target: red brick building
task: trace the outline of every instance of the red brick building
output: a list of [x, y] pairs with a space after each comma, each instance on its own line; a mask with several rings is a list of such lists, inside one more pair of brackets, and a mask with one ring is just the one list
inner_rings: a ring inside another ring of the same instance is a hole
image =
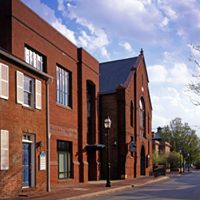
[[[140, 55], [136, 57], [108, 62], [100, 64], [100, 135], [102, 143], [106, 143], [104, 123], [104, 119], [109, 116], [112, 122], [110, 133], [110, 137], [111, 161], [111, 178], [113, 179], [137, 177], [141, 175], [149, 175], [152, 169], [152, 163], [151, 159], [152, 151], [152, 136], [151, 131], [152, 113], [152, 109], [148, 85], [148, 77], [143, 52], [141, 51]], [[106, 157], [105, 150], [104, 150], [101, 158], [102, 162], [102, 178], [106, 177], [105, 165]], [[136, 148], [136, 152], [130, 152], [130, 146], [135, 144]]]
[[[151, 169], [151, 161], [149, 157], [151, 153], [151, 104], [148, 89], [148, 78], [143, 54], [133, 58], [101, 64], [101, 72], [99, 72], [99, 62], [83, 49], [78, 48], [65, 37], [53, 28], [19, 0], [0, 0], [0, 197], [15, 196], [23, 192], [47, 191], [60, 184], [72, 184], [106, 177], [105, 171], [104, 152], [100, 160], [99, 152], [104, 146], [98, 143], [105, 143], [103, 123], [105, 116], [109, 115], [112, 121], [110, 146], [111, 144], [113, 178], [130, 178], [142, 175], [148, 175]], [[129, 152], [129, 146], [135, 142], [137, 149], [136, 154]], [[99, 74], [101, 74], [100, 89], [101, 94], [99, 99]]]
[[47, 143], [46, 136], [48, 129], [47, 117], [48, 113], [47, 109], [48, 103], [48, 92], [47, 94], [49, 76], [45, 73], [37, 70], [22, 60], [1, 49], [0, 50], [0, 197], [4, 197], [12, 195], [16, 195], [29, 188], [34, 187], [38, 191], [46, 190], [47, 184], [46, 158], [47, 150]]
[[[98, 111], [97, 107], [99, 87], [99, 62], [95, 59], [82, 48], [78, 48], [26, 6], [18, 0], [0, 0], [0, 47], [24, 63], [31, 68], [27, 73], [31, 78], [35, 79], [37, 74], [42, 82], [42, 89], [48, 93], [49, 101], [42, 94], [42, 110], [28, 109], [16, 103], [14, 87], [16, 88], [14, 75], [15, 65], [11, 65], [12, 76], [9, 80], [9, 93], [11, 96], [8, 101], [0, 99], [0, 111], [1, 115], [0, 122], [0, 130], [8, 130], [10, 134], [14, 135], [15, 140], [9, 140], [9, 154], [11, 163], [16, 160], [18, 167], [10, 165], [9, 169], [5, 171], [0, 169], [0, 175], [1, 179], [0, 188], [0, 196], [4, 194], [10, 194], [14, 195], [18, 194], [22, 191], [37, 190], [44, 190], [58, 184], [68, 184], [80, 182], [84, 182], [88, 180], [96, 180], [100, 177], [97, 164], [98, 154], [95, 149], [92, 151], [87, 147], [98, 143]], [[34, 181], [28, 181], [25, 187], [21, 179], [23, 175], [22, 166], [23, 162], [22, 155], [22, 149], [23, 133], [35, 134], [35, 138], [29, 137], [33, 144], [39, 141], [38, 145], [43, 147], [32, 149], [33, 155], [29, 156], [34, 160], [34, 169], [37, 169], [37, 158], [40, 149], [46, 156], [46, 169], [41, 172], [35, 172], [28, 170], [29, 175]], [[50, 82], [48, 92], [42, 77], [53, 77]], [[17, 124], [7, 123], [11, 119]], [[33, 76], [29, 71], [34, 71]], [[26, 73], [20, 68], [20, 72]], [[28, 78], [25, 82], [31, 82]], [[8, 62], [4, 63], [9, 66]], [[49, 123], [49, 127], [45, 126]], [[45, 113], [48, 112], [48, 117]]]

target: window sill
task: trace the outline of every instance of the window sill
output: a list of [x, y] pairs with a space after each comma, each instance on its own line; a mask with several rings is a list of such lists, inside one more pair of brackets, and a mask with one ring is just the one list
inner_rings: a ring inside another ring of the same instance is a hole
[[35, 111], [34, 107], [31, 107], [26, 105], [22, 105], [22, 108], [32, 111]]
[[75, 180], [72, 178], [67, 178], [59, 179], [58, 177], [58, 182], [69, 182]]
[[0, 99], [6, 101], [8, 101], [8, 98], [6, 97], [2, 97], [1, 95]]
[[56, 103], [56, 105], [60, 107], [65, 109], [72, 110], [72, 107], [66, 106], [62, 104]]

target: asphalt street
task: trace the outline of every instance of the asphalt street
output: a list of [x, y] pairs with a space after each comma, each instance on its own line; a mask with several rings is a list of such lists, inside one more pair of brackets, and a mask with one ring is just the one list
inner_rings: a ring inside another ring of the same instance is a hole
[[91, 199], [100, 200], [108, 200], [106, 199], [115, 200], [132, 200], [130, 199], [137, 200], [181, 200], [179, 199], [188, 200], [200, 200], [200, 171], [196, 171], [191, 173], [176, 177], [173, 177], [167, 180], [168, 181], [163, 181], [158, 183], [141, 187], [133, 188], [122, 192], [114, 193], [109, 195], [99, 196], [91, 198]]

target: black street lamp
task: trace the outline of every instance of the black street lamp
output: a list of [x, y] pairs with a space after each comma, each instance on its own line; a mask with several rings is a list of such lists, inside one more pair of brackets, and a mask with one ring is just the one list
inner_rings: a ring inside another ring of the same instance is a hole
[[181, 160], [181, 156], [182, 150], [178, 151], [180, 152], [180, 173], [182, 173], [181, 168], [181, 163], [182, 165]]
[[190, 171], [191, 161], [191, 144], [192, 140], [191, 135], [192, 137], [192, 132], [190, 132], [192, 131], [188, 132], [189, 140], [189, 151], [187, 155], [188, 155], [188, 173]]
[[188, 173], [190, 170], [190, 153], [187, 153], [188, 161]]
[[110, 160], [110, 150], [109, 145], [110, 147], [109, 142], [109, 130], [111, 127], [111, 121], [109, 117], [109, 115], [104, 121], [104, 126], [107, 131], [107, 146], [106, 144], [107, 148], [106, 146], [107, 154], [107, 176], [106, 187], [111, 187], [110, 174], [110, 167], [111, 169]]

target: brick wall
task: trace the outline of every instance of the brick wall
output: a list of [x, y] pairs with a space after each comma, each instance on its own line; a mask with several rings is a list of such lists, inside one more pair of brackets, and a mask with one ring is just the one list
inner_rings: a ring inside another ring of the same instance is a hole
[[[141, 175], [140, 174], [140, 157], [141, 149], [142, 145], [144, 145], [145, 151], [145, 156], [150, 155], [149, 165], [150, 166], [146, 168], [146, 175], [150, 175], [149, 174], [152, 170], [152, 144], [152, 122], [152, 118], [151, 105], [149, 93], [148, 88], [148, 76], [146, 71], [144, 58], [143, 55], [140, 55], [140, 61], [138, 69], [136, 72], [136, 116], [138, 116], [136, 120], [137, 126], [136, 125], [137, 143], [137, 176]], [[141, 97], [143, 97], [145, 103], [145, 107], [146, 117], [145, 115], [146, 129], [146, 137], [141, 137], [140, 135], [140, 131], [139, 106], [139, 102]], [[149, 121], [150, 121], [148, 126], [148, 115], [149, 117]]]
[[[88, 143], [87, 132], [88, 132], [87, 117], [87, 84], [91, 84], [95, 88], [94, 101], [94, 108], [92, 119], [92, 135], [94, 144], [98, 144], [99, 140], [98, 135], [99, 135], [98, 130], [98, 103], [99, 81], [99, 65], [98, 61], [94, 59], [91, 55], [81, 48], [78, 48], [78, 56], [79, 60], [78, 67], [78, 97], [79, 105], [78, 109], [79, 125], [79, 139], [78, 137], [79, 145], [79, 151], [80, 173], [80, 181], [83, 182], [87, 181], [89, 179], [96, 180], [99, 178], [98, 157], [98, 152], [90, 152], [90, 159], [88, 153], [85, 148]], [[89, 164], [87, 161], [91, 159], [92, 164]]]
[[[40, 191], [46, 191], [46, 178], [47, 180], [46, 170], [42, 171], [39, 171], [38, 166], [38, 157], [41, 151], [46, 152], [46, 97], [45, 93], [46, 89], [45, 81], [39, 77], [27, 71], [23, 70], [20, 66], [15, 63], [11, 62], [4, 57], [0, 57], [0, 63], [3, 63], [9, 66], [9, 99], [7, 100], [0, 99], [0, 129], [7, 130], [9, 131], [9, 170], [5, 171], [0, 171], [0, 197], [10, 196], [14, 196], [22, 192], [22, 142], [23, 134], [33, 134], [35, 137], [35, 143], [42, 141], [43, 145], [41, 148], [36, 148], [35, 155], [35, 168], [36, 178], [35, 182], [36, 188], [33, 190]], [[42, 83], [42, 110], [37, 110], [33, 108], [28, 108], [16, 103], [16, 71], [20, 71], [34, 79], [39, 79]]]

